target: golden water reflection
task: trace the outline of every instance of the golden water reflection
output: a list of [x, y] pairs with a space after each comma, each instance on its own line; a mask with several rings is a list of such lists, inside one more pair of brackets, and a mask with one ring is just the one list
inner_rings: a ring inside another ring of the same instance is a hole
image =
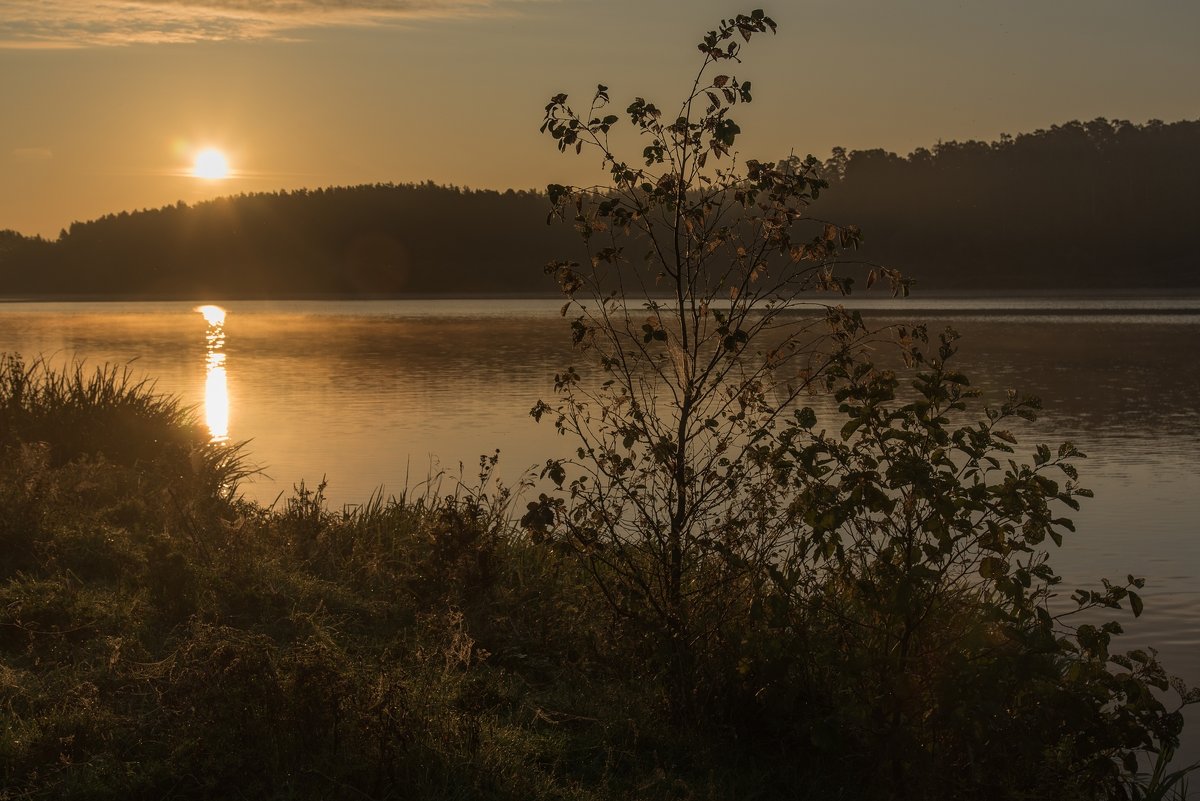
[[226, 310], [219, 306], [209, 304], [196, 307], [194, 310], [202, 315], [210, 327], [220, 327], [224, 325], [226, 314]]
[[224, 321], [226, 317], [226, 310], [216, 305], [205, 305], [194, 308], [195, 311], [203, 315], [208, 326], [206, 333], [206, 373], [204, 411], [206, 424], [209, 429], [212, 443], [221, 443], [229, 441], [229, 400], [226, 365]]

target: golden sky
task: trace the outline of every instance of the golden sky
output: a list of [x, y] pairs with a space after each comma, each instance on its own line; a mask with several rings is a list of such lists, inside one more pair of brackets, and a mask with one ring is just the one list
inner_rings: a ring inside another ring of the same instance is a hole
[[[0, 228], [53, 237], [73, 220], [231, 193], [375, 182], [434, 182], [492, 188], [541, 188], [550, 182], [593, 183], [602, 177], [595, 158], [562, 157], [537, 131], [547, 97], [561, 91], [588, 98], [598, 81], [608, 84], [618, 113], [637, 94], [668, 108], [680, 98], [699, 62], [695, 42], [722, 17], [753, 8], [701, 0], [0, 0]], [[767, 5], [763, 8], [779, 23], [779, 35], [750, 42], [736, 76], [753, 81], [755, 102], [739, 112], [741, 154], [762, 159], [811, 152], [824, 158], [833, 146], [882, 147], [903, 153], [945, 139], [994, 138], [1076, 119], [1174, 120], [1200, 117], [1200, 4], [1191, 0], [956, 0], [788, 0]], [[194, 154], [208, 146], [224, 152], [234, 173], [224, 181], [201, 180], [190, 175]]]

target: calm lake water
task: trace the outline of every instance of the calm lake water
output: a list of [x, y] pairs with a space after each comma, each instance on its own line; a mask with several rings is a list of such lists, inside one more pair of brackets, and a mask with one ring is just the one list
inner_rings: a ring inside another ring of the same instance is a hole
[[[553, 300], [415, 300], [407, 301], [221, 303], [228, 313], [219, 335], [191, 303], [0, 303], [0, 349], [67, 363], [73, 359], [122, 364], [197, 408], [219, 436], [250, 441], [249, 452], [267, 475], [244, 487], [245, 496], [269, 505], [303, 479], [313, 485], [325, 477], [333, 507], [364, 502], [378, 487], [394, 494], [443, 468], [472, 475], [479, 456], [499, 448], [506, 478], [570, 449], [549, 424], [536, 425], [527, 413], [537, 398], [551, 399], [553, 373], [571, 360], [568, 333]], [[959, 365], [994, 402], [1010, 387], [1043, 397], [1045, 412], [1018, 452], [1032, 451], [1033, 442], [1073, 440], [1090, 457], [1079, 464], [1083, 484], [1097, 493], [1074, 518], [1079, 529], [1053, 561], [1071, 588], [1132, 573], [1146, 577], [1146, 615], [1135, 623], [1123, 612], [1127, 647], [1155, 644], [1170, 671], [1200, 685], [1200, 473], [1196, 459], [1200, 444], [1200, 298], [946, 298], [859, 302], [869, 322], [884, 323], [920, 320], [935, 328], [949, 324], [962, 332]], [[1200, 759], [1200, 715], [1193, 709], [1183, 758]]]

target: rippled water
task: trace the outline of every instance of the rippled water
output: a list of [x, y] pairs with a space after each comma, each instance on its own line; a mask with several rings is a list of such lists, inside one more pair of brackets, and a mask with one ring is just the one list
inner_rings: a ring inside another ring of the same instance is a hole
[[[471, 473], [479, 455], [500, 448], [507, 477], [568, 449], [548, 425], [536, 425], [527, 413], [536, 399], [550, 396], [553, 373], [571, 358], [557, 300], [417, 300], [368, 302], [223, 303], [228, 314], [218, 332], [190, 303], [0, 304], [0, 351], [125, 364], [208, 415], [218, 435], [251, 442], [249, 451], [269, 476], [245, 487], [247, 496], [268, 504], [299, 481], [327, 478], [334, 505], [360, 503], [379, 487], [396, 493], [442, 466]], [[1127, 645], [1156, 644], [1169, 669], [1200, 685], [1200, 470], [1196, 467], [1200, 433], [1200, 299], [1156, 298], [969, 298], [860, 303], [867, 320], [882, 323], [919, 319], [935, 326], [952, 325], [962, 333], [960, 367], [995, 401], [1010, 387], [1043, 397], [1046, 412], [1025, 442], [1072, 440], [1091, 457], [1080, 465], [1083, 482], [1097, 494], [1074, 518], [1079, 532], [1053, 561], [1072, 587], [1130, 573], [1147, 576], [1145, 617], [1128, 627]], [[1200, 736], [1193, 730], [1183, 756], [1200, 759]], [[1200, 728], [1200, 714], [1191, 714], [1191, 729]]]

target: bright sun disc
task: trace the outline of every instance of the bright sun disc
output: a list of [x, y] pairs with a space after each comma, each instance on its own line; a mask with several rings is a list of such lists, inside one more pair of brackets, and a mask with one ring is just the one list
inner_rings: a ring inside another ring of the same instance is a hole
[[194, 177], [206, 179], [223, 179], [229, 176], [229, 167], [227, 159], [222, 152], [214, 148], [207, 148], [197, 153], [194, 160], [192, 173]]

